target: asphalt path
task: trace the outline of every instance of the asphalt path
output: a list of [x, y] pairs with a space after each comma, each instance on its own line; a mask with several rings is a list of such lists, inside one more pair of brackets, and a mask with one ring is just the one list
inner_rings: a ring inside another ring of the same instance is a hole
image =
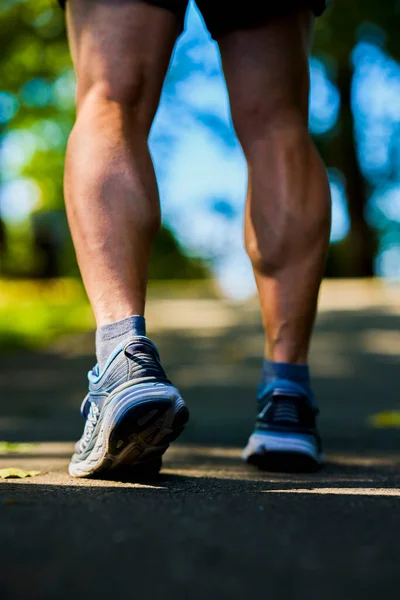
[[322, 472], [311, 474], [261, 473], [241, 462], [241, 450], [250, 431], [255, 412], [254, 397], [259, 374], [263, 340], [259, 316], [254, 301], [238, 305], [215, 299], [151, 299], [148, 314], [152, 336], [158, 344], [169, 375], [179, 386], [191, 409], [191, 421], [181, 440], [168, 452], [160, 478], [143, 482], [71, 479], [66, 471], [73, 441], [81, 434], [82, 422], [77, 410], [85, 389], [85, 374], [92, 364], [93, 334], [64, 338], [42, 352], [4, 355], [0, 362], [0, 440], [30, 443], [17, 449], [19, 453], [0, 451], [0, 468], [13, 467], [41, 471], [39, 476], [21, 480], [0, 480], [0, 599], [66, 600], [71, 598], [222, 599], [244, 599], [256, 594], [262, 598], [318, 599], [397, 597], [399, 593], [400, 501], [400, 377], [400, 291], [350, 282], [325, 286], [311, 356], [315, 390], [321, 409], [320, 423], [328, 462]]

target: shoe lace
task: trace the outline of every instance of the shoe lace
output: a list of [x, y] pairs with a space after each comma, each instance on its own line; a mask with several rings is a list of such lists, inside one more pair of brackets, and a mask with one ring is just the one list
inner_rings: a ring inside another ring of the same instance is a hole
[[258, 415], [259, 420], [272, 425], [283, 426], [300, 427], [310, 429], [315, 428], [315, 419], [319, 411], [309, 403], [306, 397], [302, 397], [296, 394], [291, 394], [283, 390], [276, 390], [269, 398], [267, 402]]
[[90, 407], [89, 411], [87, 415], [86, 422], [84, 430], [82, 437], [82, 441], [83, 447], [87, 445], [90, 439], [97, 424], [100, 412], [100, 410], [95, 402], [90, 401]]

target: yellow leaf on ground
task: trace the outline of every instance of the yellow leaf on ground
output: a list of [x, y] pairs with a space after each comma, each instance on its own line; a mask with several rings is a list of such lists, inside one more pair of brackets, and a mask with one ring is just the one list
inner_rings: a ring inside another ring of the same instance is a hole
[[20, 478], [33, 477], [38, 475], [41, 473], [38, 471], [25, 471], [21, 469], [17, 468], [8, 468], [4, 469], [0, 469], [0, 479], [16, 478]]
[[400, 412], [398, 409], [393, 411], [384, 411], [370, 417], [369, 420], [372, 425], [377, 428], [400, 428]]

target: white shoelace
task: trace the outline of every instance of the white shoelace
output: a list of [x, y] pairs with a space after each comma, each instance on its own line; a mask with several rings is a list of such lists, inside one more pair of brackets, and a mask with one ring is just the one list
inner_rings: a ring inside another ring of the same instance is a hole
[[94, 402], [90, 402], [90, 409], [87, 418], [82, 438], [83, 446], [86, 446], [90, 439], [92, 435], [93, 431], [96, 426], [100, 412], [98, 406]]

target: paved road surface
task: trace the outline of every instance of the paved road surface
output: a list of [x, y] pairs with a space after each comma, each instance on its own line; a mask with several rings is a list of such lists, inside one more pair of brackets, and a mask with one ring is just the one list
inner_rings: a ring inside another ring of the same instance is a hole
[[66, 467], [74, 439], [78, 438], [83, 423], [76, 411], [85, 389], [85, 373], [92, 364], [92, 334], [63, 339], [45, 352], [2, 357], [0, 368], [0, 439], [37, 442], [22, 455], [0, 455], [0, 468], [10, 466], [40, 470], [43, 474], [29, 480], [0, 481], [0, 600], [66, 600], [72, 598], [220, 599], [239, 600], [256, 594], [262, 597], [307, 600], [349, 598], [356, 600], [399, 596], [400, 504], [400, 432], [396, 428], [374, 428], [370, 418], [380, 412], [400, 410], [400, 291], [350, 282], [325, 285], [312, 353], [315, 388], [322, 409], [321, 424], [328, 460], [326, 470], [312, 475], [260, 473], [240, 463], [240, 453], [254, 418], [254, 395], [259, 372], [263, 340], [258, 313], [254, 301], [238, 306], [210, 299], [151, 300], [148, 313], [153, 332], [170, 376], [181, 388], [191, 408], [192, 420], [180, 443], [167, 456], [161, 478], [143, 483], [108, 481], [75, 481], [67, 476]]

